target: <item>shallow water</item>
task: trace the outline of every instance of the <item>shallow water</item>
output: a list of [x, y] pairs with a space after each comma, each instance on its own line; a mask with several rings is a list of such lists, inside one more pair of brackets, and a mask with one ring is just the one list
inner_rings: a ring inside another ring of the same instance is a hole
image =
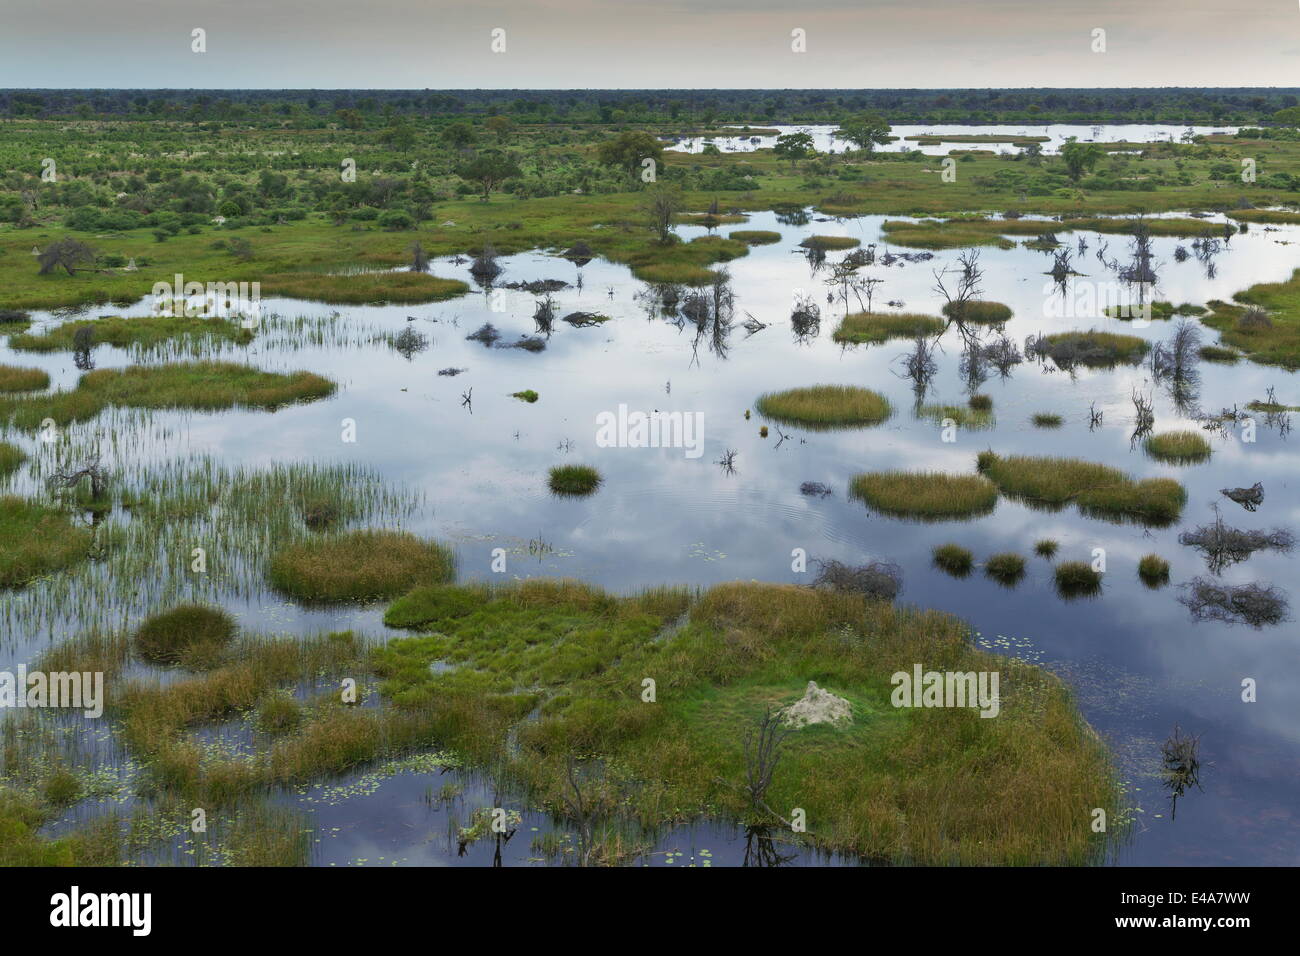
[[[955, 124], [905, 125], [892, 126], [890, 134], [900, 138], [875, 148], [882, 152], [907, 152], [916, 150], [931, 155], [946, 155], [952, 149], [981, 149], [1010, 154], [1019, 152], [1021, 147], [1008, 143], [979, 143], [947, 142], [925, 145], [907, 141], [907, 137], [921, 135], [1007, 135], [1048, 137], [1041, 145], [1044, 153], [1055, 154], [1071, 136], [1082, 142], [1122, 142], [1151, 143], [1163, 141], [1180, 142], [1189, 128], [1195, 136], [1216, 133], [1236, 134], [1237, 127], [1176, 126], [1167, 124], [1045, 125], [973, 125]], [[836, 137], [837, 125], [773, 125], [760, 128], [780, 130], [777, 135], [756, 136], [752, 134], [710, 137], [679, 137], [668, 147], [669, 151], [700, 153], [710, 142], [723, 152], [746, 152], [774, 147], [778, 135], [795, 132], [808, 132], [812, 137], [817, 152], [845, 152], [852, 145]]]
[[[462, 579], [489, 579], [492, 548], [508, 549], [508, 577], [573, 576], [625, 593], [661, 583], [703, 585], [730, 580], [807, 581], [791, 569], [791, 550], [802, 547], [812, 559], [896, 561], [903, 573], [903, 602], [950, 611], [969, 620], [983, 646], [1045, 664], [1072, 683], [1085, 716], [1111, 745], [1141, 811], [1133, 838], [1114, 855], [1119, 864], [1292, 864], [1300, 860], [1297, 784], [1300, 778], [1300, 660], [1294, 623], [1259, 630], [1193, 621], [1177, 600], [1178, 584], [1207, 573], [1199, 553], [1176, 543], [1179, 531], [1212, 520], [1216, 501], [1228, 522], [1243, 529], [1297, 526], [1296, 444], [1261, 420], [1255, 443], [1210, 434], [1215, 456], [1200, 466], [1158, 464], [1130, 445], [1133, 388], [1155, 394], [1156, 431], [1195, 427], [1142, 367], [1066, 373], [1028, 361], [979, 388], [994, 399], [996, 425], [943, 442], [939, 425], [913, 416], [911, 384], [898, 374], [906, 342], [841, 349], [830, 338], [844, 304], [827, 304], [827, 271], [815, 272], [796, 247], [806, 235], [850, 235], [882, 248], [879, 217], [789, 225], [764, 211], [739, 228], [778, 230], [783, 240], [726, 265], [738, 301], [725, 355], [647, 308], [627, 268], [596, 260], [582, 268], [543, 251], [505, 258], [501, 282], [554, 277], [583, 285], [556, 293], [557, 317], [579, 309], [609, 314], [613, 321], [587, 329], [556, 322], [544, 353], [486, 348], [464, 336], [490, 320], [508, 342], [533, 331], [534, 295], [501, 289], [422, 306], [340, 307], [286, 300], [263, 301], [264, 314], [340, 316], [332, 343], [273, 349], [255, 343], [247, 360], [267, 369], [309, 369], [341, 383], [334, 398], [277, 412], [155, 413], [133, 455], [138, 461], [207, 452], [233, 465], [299, 460], [361, 463], [424, 497], [404, 526], [454, 543]], [[1189, 489], [1183, 520], [1171, 528], [1151, 529], [1084, 518], [1073, 508], [1048, 513], [1002, 498], [992, 514], [970, 521], [924, 524], [877, 516], [846, 496], [848, 480], [861, 471], [898, 468], [969, 472], [986, 447], [1003, 454], [1060, 454], [1113, 464], [1139, 477], [1174, 475]], [[491, 863], [493, 848], [476, 844], [461, 858], [445, 827], [452, 809], [423, 799], [445, 782], [424, 772], [385, 776], [373, 792], [323, 804], [308, 794], [286, 798], [313, 812], [318, 830], [315, 863]], [[1167, 340], [1175, 322], [1125, 323], [1093, 313], [1067, 316], [1045, 275], [1051, 256], [1021, 248], [981, 250], [984, 295], [1015, 310], [1006, 332], [1019, 345], [1033, 332], [1096, 328]], [[1174, 263], [1175, 238], [1153, 240], [1161, 267], [1160, 300], [1200, 303], [1291, 274], [1300, 230], [1254, 227], [1217, 255], [1213, 278], [1196, 258]], [[761, 392], [817, 383], [858, 384], [886, 394], [896, 413], [878, 428], [823, 433], [783, 425], [762, 439], [760, 416], [743, 417]], [[595, 416], [619, 408], [703, 413], [703, 454], [690, 459], [682, 448], [598, 448]], [[380, 637], [382, 608], [307, 611], [262, 590], [227, 601], [246, 627], [295, 632], [352, 627]], [[1234, 367], [1202, 363], [1197, 405], [1209, 412], [1263, 398], [1271, 384], [1284, 404], [1300, 404], [1296, 375], [1243, 362]], [[863, 274], [883, 279], [873, 302], [902, 301], [906, 311], [938, 313], [934, 269], [953, 265], [957, 251], [942, 251], [929, 261], [865, 267]], [[971, 548], [979, 561], [1006, 549], [1028, 556], [1029, 574], [1013, 589], [1001, 587], [978, 573], [957, 581], [930, 567], [930, 550], [949, 540]], [[1047, 536], [1061, 541], [1059, 560], [1092, 560], [1094, 548], [1105, 548], [1108, 571], [1101, 597], [1066, 602], [1055, 593], [1048, 561], [1032, 556], [1033, 542]], [[1181, 798], [1175, 822], [1159, 779], [1160, 745], [1176, 724], [1201, 737], [1202, 788]], [[723, 864], [744, 859], [744, 833], [711, 825], [666, 835], [643, 862], [666, 866], [668, 848]], [[10, 626], [0, 642], [0, 668], [31, 659], [55, 636], [71, 631], [81, 609], [69, 605], [53, 629]], [[590, 499], [557, 500], [546, 489], [546, 468], [561, 463], [592, 463], [606, 480]], [[1262, 551], [1223, 574], [1229, 582], [1266, 581], [1293, 591], [1294, 558]], [[1101, 243], [1122, 260], [1127, 240], [1081, 232], [1088, 245], [1066, 299], [1078, 306], [1089, 283], [1113, 280], [1094, 256]], [[928, 402], [965, 403], [956, 334], [949, 331]], [[69, 354], [15, 353], [3, 347], [0, 362], [43, 367], [63, 386], [78, 376]], [[797, 341], [788, 322], [797, 291], [814, 293], [824, 318], [813, 340]], [[531, 840], [551, 825], [541, 815], [525, 814], [520, 833], [502, 852], [506, 865], [536, 862]], [[1136, 579], [1136, 561], [1150, 551], [1170, 559], [1172, 586], [1151, 592]], [[427, 351], [405, 358], [375, 336], [410, 324], [430, 337]], [[1257, 482], [1267, 489], [1265, 505], [1251, 515], [1221, 496], [1218, 489]], [[466, 775], [461, 820], [486, 793], [480, 780]], [[129, 364], [127, 353], [101, 346], [93, 355], [98, 368]], [[1065, 416], [1060, 430], [1035, 429], [1028, 418], [1041, 410]], [[438, 259], [434, 274], [467, 278], [466, 265]], [[1259, 680], [1259, 703], [1240, 702], [1240, 682]], [[825, 482], [829, 498], [800, 495], [803, 481]], [[145, 302], [126, 310], [92, 309], [86, 314], [144, 314]], [[526, 553], [534, 537], [553, 549], [539, 559]], [[356, 421], [357, 442], [342, 441], [343, 419]], [[531, 406], [509, 396], [523, 388], [541, 393]], [[727, 450], [737, 451], [734, 474], [716, 464]], [[740, 325], [749, 315], [768, 325], [750, 336]], [[1100, 428], [1088, 428], [1091, 403], [1104, 414]], [[30, 490], [30, 475], [19, 473], [13, 487]], [[449, 366], [468, 370], [455, 378], [436, 375]], [[347, 791], [360, 776], [328, 784]], [[826, 862], [804, 853], [791, 862]], [[21, 600], [40, 600], [40, 584]], [[682, 226], [685, 239], [706, 230]]]

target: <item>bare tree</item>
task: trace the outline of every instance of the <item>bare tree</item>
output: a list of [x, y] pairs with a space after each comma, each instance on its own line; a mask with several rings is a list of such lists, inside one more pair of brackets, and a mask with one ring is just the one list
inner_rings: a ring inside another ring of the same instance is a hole
[[96, 257], [94, 249], [82, 241], [72, 238], [63, 238], [52, 243], [37, 257], [40, 265], [39, 274], [46, 275], [62, 266], [70, 276], [75, 274], [77, 268], [93, 266]]

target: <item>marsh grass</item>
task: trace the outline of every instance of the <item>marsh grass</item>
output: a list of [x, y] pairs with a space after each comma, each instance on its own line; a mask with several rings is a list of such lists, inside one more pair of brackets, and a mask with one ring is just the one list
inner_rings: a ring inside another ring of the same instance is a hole
[[401, 272], [367, 272], [348, 274], [334, 274], [306, 272], [269, 274], [260, 278], [262, 294], [339, 304], [418, 303], [442, 301], [467, 294], [469, 285], [460, 280], [437, 278], [427, 272]]
[[1081, 561], [1069, 561], [1058, 564], [1053, 571], [1057, 591], [1062, 598], [1069, 599], [1094, 596], [1100, 593], [1102, 586], [1102, 574], [1094, 570], [1089, 563]]
[[42, 390], [49, 386], [50, 380], [48, 373], [39, 369], [5, 365], [0, 365], [0, 393], [6, 393]]
[[0, 497], [0, 589], [24, 587], [39, 577], [63, 570], [87, 560], [92, 535], [85, 528], [75, 525], [64, 511], [39, 503], [12, 496]]
[[454, 576], [455, 564], [452, 551], [437, 542], [423, 540], [407, 532], [384, 530], [360, 530], [296, 543], [281, 549], [272, 556], [268, 569], [268, 580], [275, 589], [305, 602], [361, 602], [394, 597], [417, 585], [448, 581]]
[[859, 312], [846, 315], [831, 336], [837, 343], [881, 343], [893, 339], [911, 339], [919, 336], [936, 335], [943, 331], [944, 323], [939, 317], [912, 313], [889, 313]]
[[592, 466], [574, 465], [552, 467], [549, 472], [548, 485], [553, 493], [563, 496], [584, 496], [593, 493], [602, 484], [603, 480], [599, 472]]
[[993, 401], [990, 396], [983, 394], [975, 394], [970, 397], [968, 401], [968, 406], [973, 410], [979, 412], [991, 412], [993, 408]]
[[17, 446], [0, 440], [0, 479], [5, 478], [18, 469], [28, 458], [25, 452]]
[[1142, 338], [1094, 330], [1047, 334], [1033, 340], [1026, 347], [1026, 351], [1031, 354], [1050, 357], [1059, 367], [1068, 368], [1078, 365], [1097, 368], [1106, 368], [1125, 363], [1136, 365], [1150, 349], [1150, 344]]
[[1002, 585], [1011, 587], [1018, 583], [1024, 575], [1026, 563], [1022, 556], [1013, 552], [1006, 552], [991, 555], [985, 563], [985, 574]]
[[992, 427], [994, 420], [991, 411], [967, 406], [929, 404], [919, 406], [916, 411], [917, 417], [942, 425], [949, 419], [955, 424], [968, 429], [984, 429]]
[[860, 500], [875, 511], [892, 516], [931, 521], [975, 518], [992, 512], [997, 502], [998, 492], [994, 483], [979, 475], [956, 475], [938, 472], [888, 471], [856, 475], [850, 482], [850, 497]]
[[798, 425], [814, 429], [829, 429], [859, 427], [877, 425], [890, 417], [893, 409], [887, 399], [879, 393], [855, 386], [818, 385], [779, 392], [764, 393], [756, 400], [755, 407], [761, 415], [784, 424]]
[[537, 402], [539, 398], [539, 394], [534, 390], [528, 389], [513, 393], [510, 396], [530, 404]]
[[1035, 553], [1040, 556], [1050, 560], [1055, 556], [1059, 548], [1059, 543], [1053, 539], [1041, 539], [1035, 543]]
[[1168, 583], [1170, 574], [1170, 565], [1168, 561], [1156, 554], [1148, 554], [1141, 558], [1138, 565], [1138, 576], [1146, 586], [1153, 589], [1158, 588]]
[[276, 373], [232, 363], [210, 361], [96, 370], [83, 375], [75, 389], [39, 396], [0, 400], [0, 420], [7, 419], [20, 429], [36, 430], [47, 416], [60, 426], [91, 419], [110, 406], [152, 409], [174, 408], [208, 411], [236, 408], [254, 408], [272, 411], [288, 404], [319, 399], [334, 394], [335, 383], [310, 372]]
[[208, 659], [221, 654], [236, 636], [238, 628], [233, 616], [223, 609], [189, 603], [152, 615], [140, 624], [133, 636], [134, 649], [139, 658], [152, 664], [171, 665], [190, 659]]
[[1239, 361], [1241, 357], [1240, 353], [1228, 348], [1217, 346], [1202, 346], [1199, 351], [1201, 358], [1208, 361], [1226, 364], [1234, 364]]
[[932, 554], [933, 563], [942, 570], [956, 577], [966, 577], [973, 568], [973, 555], [970, 550], [954, 543], [948, 543], [934, 548]]
[[[1080, 799], [1121, 813], [1105, 748], [1080, 720], [1059, 680], [1028, 664], [972, 649], [965, 626], [948, 615], [904, 609], [854, 593], [740, 582], [714, 587], [690, 605], [688, 620], [661, 638], [665, 625], [686, 610], [689, 598], [681, 592], [659, 591], [618, 599], [576, 582], [538, 581], [496, 590], [475, 613], [430, 621], [428, 635], [391, 641], [374, 652], [384, 694], [401, 706], [430, 708], [449, 745], [490, 767], [506, 760], [505, 770], [537, 806], [570, 807], [572, 754], [590, 755], [581, 788], [585, 805], [607, 808], [644, 830], [705, 816], [763, 825], [745, 791], [744, 731], [763, 713], [799, 698], [812, 672], [823, 686], [851, 700], [855, 721], [843, 726], [816, 725], [792, 732], [773, 776], [765, 802], [774, 807], [799, 806], [828, 824], [806, 838], [818, 846], [906, 863], [1085, 863], [1101, 858], [1106, 846], [1076, 814]], [[889, 675], [920, 660], [938, 669], [1002, 672], [1001, 718], [991, 722], [961, 708], [899, 709], [888, 705]], [[654, 672], [661, 696], [653, 708], [641, 701], [642, 677]], [[996, 766], [976, 775], [958, 771], [976, 752]], [[454, 669], [434, 671], [429, 664], [452, 660]], [[535, 719], [518, 722], [540, 702]]]
[[942, 309], [944, 315], [954, 320], [984, 325], [992, 325], [1004, 323], [1010, 319], [1013, 313], [1010, 307], [1002, 303], [982, 300], [970, 300], [962, 302], [947, 302]]
[[1186, 501], [1186, 492], [1176, 480], [1165, 478], [1133, 479], [1114, 467], [1069, 458], [1022, 456], [1001, 457], [988, 450], [978, 455], [978, 471], [993, 481], [1003, 494], [1052, 511], [1074, 503], [1086, 514], [1114, 521], [1130, 520], [1163, 527], [1177, 520]]
[[104, 316], [91, 320], [73, 319], [37, 333], [13, 335], [9, 343], [14, 350], [40, 352], [73, 351], [80, 347], [76, 337], [80, 329], [91, 329], [93, 346], [103, 344], [125, 349], [133, 347], [149, 349], [171, 340], [192, 338], [217, 340], [237, 344], [245, 344], [253, 340], [253, 330], [243, 328], [239, 322], [220, 317], [203, 318], [194, 316], [145, 315], [136, 317]]
[[1194, 464], [1208, 460], [1212, 454], [1212, 448], [1209, 442], [1197, 431], [1177, 431], [1160, 433], [1148, 436], [1143, 443], [1144, 451], [1153, 458], [1165, 462], [1176, 464]]
[[1060, 428], [1063, 424], [1063, 418], [1059, 414], [1051, 413], [1037, 413], [1032, 416], [1032, 422], [1036, 427], [1045, 428]]
[[815, 235], [808, 237], [801, 241], [800, 245], [807, 249], [825, 251], [840, 250], [854, 248], [860, 245], [860, 239], [849, 237]]
[[753, 245], [761, 245], [775, 243], [781, 241], [781, 233], [767, 230], [735, 230], [730, 232], [728, 238]]

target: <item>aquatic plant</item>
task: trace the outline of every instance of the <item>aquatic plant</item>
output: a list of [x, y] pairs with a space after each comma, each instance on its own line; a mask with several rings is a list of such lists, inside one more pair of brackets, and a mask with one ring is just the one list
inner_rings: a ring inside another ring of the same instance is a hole
[[454, 574], [454, 558], [451, 551], [438, 543], [421, 539], [407, 532], [383, 530], [360, 530], [332, 536], [325, 536], [284, 547], [272, 556], [268, 568], [268, 581], [279, 591], [306, 602], [361, 602], [397, 596], [418, 584], [450, 580]]
[[1058, 564], [1053, 571], [1057, 590], [1061, 597], [1068, 599], [1095, 595], [1101, 592], [1102, 574], [1094, 569], [1089, 563], [1081, 561], [1071, 561]]
[[1142, 445], [1148, 455], [1161, 461], [1177, 464], [1191, 464], [1205, 461], [1211, 457], [1212, 449], [1209, 443], [1199, 432], [1191, 431], [1165, 432], [1147, 436]]
[[996, 485], [979, 475], [958, 475], [936, 472], [887, 471], [859, 474], [850, 480], [850, 496], [861, 501], [874, 510], [887, 515], [933, 521], [971, 518], [990, 513], [996, 505], [998, 494]]
[[970, 573], [973, 565], [973, 555], [970, 550], [954, 543], [948, 543], [934, 548], [932, 552], [932, 558], [935, 565], [946, 572], [958, 577], [963, 577]]
[[565, 496], [585, 496], [595, 491], [603, 481], [600, 474], [594, 467], [578, 465], [567, 465], [550, 468], [548, 484], [553, 493]]
[[1022, 578], [1025, 572], [1025, 559], [1020, 555], [1013, 552], [1005, 552], [991, 555], [985, 562], [985, 575], [1005, 586], [1013, 586]]
[[1156, 554], [1147, 554], [1141, 558], [1138, 564], [1138, 574], [1143, 583], [1150, 588], [1157, 588], [1168, 582], [1170, 573], [1170, 566], [1168, 561]]
[[934, 316], [911, 313], [879, 313], [859, 312], [846, 315], [832, 334], [833, 340], [840, 343], [881, 343], [891, 339], [910, 338], [925, 335], [937, 335], [943, 331], [944, 325], [942, 320]]
[[174, 664], [196, 660], [209, 660], [225, 649], [236, 636], [238, 628], [233, 616], [221, 608], [188, 603], [153, 615], [142, 622], [133, 634], [132, 642], [136, 653], [141, 659], [154, 664]]
[[887, 399], [874, 391], [854, 386], [817, 385], [778, 392], [763, 393], [755, 402], [756, 410], [766, 417], [785, 424], [800, 425], [815, 429], [828, 429], [875, 425], [887, 420], [893, 411]]
[[23, 587], [39, 577], [68, 568], [87, 559], [92, 537], [90, 531], [73, 523], [68, 514], [59, 509], [13, 496], [0, 497], [0, 589]]
[[1177, 520], [1186, 501], [1186, 492], [1176, 480], [1165, 478], [1133, 479], [1118, 469], [1077, 459], [1027, 456], [999, 456], [989, 450], [978, 455], [977, 465], [979, 472], [993, 481], [1002, 493], [1039, 507], [1058, 509], [1075, 502], [1083, 513], [1109, 520], [1132, 520], [1161, 527]]

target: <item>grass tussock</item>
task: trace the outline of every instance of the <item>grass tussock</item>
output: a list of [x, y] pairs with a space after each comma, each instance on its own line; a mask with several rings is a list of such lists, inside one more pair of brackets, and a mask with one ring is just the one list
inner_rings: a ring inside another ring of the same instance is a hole
[[768, 230], [735, 230], [730, 232], [728, 238], [752, 245], [772, 244], [780, 241], [781, 233]]
[[948, 422], [969, 429], [987, 429], [995, 423], [990, 410], [976, 408], [969, 405], [963, 406], [955, 405], [927, 404], [919, 406], [916, 410], [917, 417], [942, 425]]
[[553, 493], [564, 496], [584, 496], [593, 493], [603, 483], [603, 478], [594, 467], [579, 465], [556, 466], [550, 469], [547, 484]]
[[1035, 543], [1034, 551], [1037, 555], [1050, 560], [1055, 556], [1059, 548], [1059, 543], [1053, 539], [1041, 539]]
[[909, 339], [921, 336], [936, 335], [943, 331], [944, 323], [939, 317], [913, 313], [891, 313], [859, 312], [846, 315], [832, 334], [833, 341], [843, 344], [881, 343], [894, 339]]
[[777, 392], [764, 393], [757, 399], [755, 406], [759, 413], [774, 421], [816, 429], [829, 429], [877, 425], [890, 417], [893, 409], [887, 399], [874, 391], [854, 386], [818, 385]]
[[1077, 459], [1052, 457], [1014, 456], [1003, 457], [988, 451], [980, 454], [977, 466], [1004, 494], [1044, 508], [1060, 509], [1074, 502], [1085, 514], [1115, 521], [1129, 520], [1163, 527], [1177, 520], [1186, 501], [1186, 492], [1176, 480], [1165, 478], [1133, 479], [1118, 469]]
[[275, 553], [269, 563], [268, 580], [277, 590], [304, 602], [361, 602], [394, 597], [418, 585], [448, 581], [454, 576], [454, 558], [451, 551], [439, 543], [422, 539], [406, 532], [383, 530], [362, 530], [318, 538], [290, 545]]
[[1150, 588], [1157, 588], [1169, 582], [1170, 565], [1167, 560], [1155, 554], [1148, 554], [1141, 558], [1138, 565], [1138, 575], [1142, 582]]
[[1063, 424], [1063, 419], [1061, 415], [1054, 413], [1037, 413], [1032, 416], [1032, 422], [1036, 427], [1043, 428], [1060, 428]]
[[932, 554], [933, 564], [947, 573], [957, 577], [964, 577], [969, 574], [973, 566], [973, 555], [970, 550], [954, 543], [948, 543], [934, 548]]
[[979, 475], [956, 475], [939, 472], [888, 471], [856, 475], [850, 482], [850, 496], [863, 502], [874, 511], [891, 516], [933, 521], [974, 518], [990, 513], [996, 507], [998, 492], [994, 483]]
[[991, 555], [985, 563], [985, 575], [1005, 586], [1014, 586], [1024, 576], [1026, 563], [1022, 556], [1013, 552], [1006, 552]]
[[956, 321], [986, 325], [999, 324], [1007, 321], [1013, 316], [1010, 307], [1002, 303], [982, 300], [971, 300], [963, 302], [950, 302], [945, 304], [942, 310], [944, 315]]
[[1147, 454], [1160, 461], [1176, 464], [1193, 464], [1207, 461], [1212, 456], [1212, 446], [1198, 431], [1181, 431], [1160, 433], [1148, 436], [1144, 441], [1143, 446]]
[[261, 280], [262, 295], [288, 297], [335, 304], [404, 303], [410, 304], [441, 301], [464, 295], [470, 287], [463, 281], [435, 277], [427, 273], [407, 271], [353, 274], [303, 273], [283, 273], [266, 275]]
[[860, 240], [850, 237], [816, 235], [807, 237], [799, 244], [806, 249], [826, 251], [850, 249], [860, 245]]
[[1061, 597], [1068, 599], [1094, 596], [1100, 593], [1102, 585], [1102, 574], [1085, 561], [1070, 561], [1058, 564], [1054, 570], [1054, 577], [1057, 590]]
[[164, 665], [211, 660], [219, 656], [237, 635], [238, 627], [233, 617], [225, 609], [194, 604], [187, 604], [153, 615], [141, 623], [134, 633], [132, 641], [137, 656], [150, 663]]
[[1026, 351], [1032, 355], [1051, 358], [1061, 368], [1070, 368], [1079, 365], [1095, 368], [1107, 368], [1126, 363], [1137, 364], [1150, 349], [1149, 343], [1139, 337], [1093, 330], [1056, 333], [1036, 338], [1027, 345]]

